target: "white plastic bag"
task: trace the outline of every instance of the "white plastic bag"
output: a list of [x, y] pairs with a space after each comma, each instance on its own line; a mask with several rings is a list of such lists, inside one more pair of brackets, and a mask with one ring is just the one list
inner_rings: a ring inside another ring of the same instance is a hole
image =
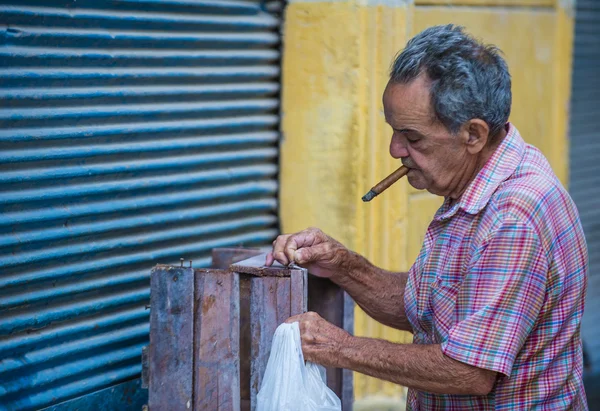
[[277, 328], [273, 339], [270, 355], [257, 398], [257, 411], [341, 411], [341, 401], [331, 389], [325, 383], [324, 368], [310, 362], [305, 364], [301, 346], [299, 326], [296, 322], [291, 324], [284, 323]]

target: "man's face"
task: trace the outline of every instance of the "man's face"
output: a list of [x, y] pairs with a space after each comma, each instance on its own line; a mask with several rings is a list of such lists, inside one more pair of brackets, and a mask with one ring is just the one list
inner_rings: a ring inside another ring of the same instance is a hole
[[390, 144], [390, 153], [392, 157], [401, 159], [403, 164], [410, 169], [407, 177], [410, 184], [417, 189], [424, 189], [436, 195], [447, 196], [451, 194], [461, 182], [474, 160], [469, 154], [464, 143], [464, 139], [460, 135], [452, 135], [440, 122], [436, 120], [430, 100], [430, 81], [425, 75], [421, 75], [411, 82], [407, 84], [388, 83], [383, 96], [383, 104], [386, 121], [392, 127], [393, 132]]

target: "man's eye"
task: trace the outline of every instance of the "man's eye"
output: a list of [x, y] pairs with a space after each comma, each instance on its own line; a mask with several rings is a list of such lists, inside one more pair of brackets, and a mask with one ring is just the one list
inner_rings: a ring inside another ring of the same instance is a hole
[[411, 143], [415, 143], [419, 141], [419, 138], [417, 137], [407, 137], [407, 140]]

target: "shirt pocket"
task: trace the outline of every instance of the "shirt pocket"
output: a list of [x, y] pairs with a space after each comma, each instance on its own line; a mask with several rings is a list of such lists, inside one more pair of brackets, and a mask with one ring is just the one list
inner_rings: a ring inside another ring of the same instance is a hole
[[455, 311], [458, 294], [462, 282], [446, 283], [436, 281], [430, 285], [429, 292], [429, 306], [431, 311], [432, 323], [431, 331], [433, 340], [437, 343], [441, 343], [446, 340], [450, 329], [455, 323], [456, 315]]
[[456, 236], [445, 234], [441, 234], [436, 240], [434, 245], [427, 260], [425, 270], [428, 274], [428, 283], [432, 284], [436, 282], [444, 284], [451, 284], [462, 281], [463, 275], [463, 263], [465, 259], [464, 253], [465, 253], [464, 245], [461, 238]]
[[436, 244], [436, 258], [428, 261], [432, 276], [428, 286], [428, 308], [431, 318], [431, 338], [436, 343], [440, 343], [446, 340], [450, 329], [455, 322], [455, 312], [458, 295], [464, 276], [463, 264], [465, 251], [462, 247], [462, 239], [455, 236], [441, 235]]

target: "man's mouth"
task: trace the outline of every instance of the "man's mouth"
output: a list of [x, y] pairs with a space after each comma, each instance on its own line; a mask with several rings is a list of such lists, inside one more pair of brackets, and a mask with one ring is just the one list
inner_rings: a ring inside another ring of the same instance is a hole
[[401, 161], [402, 165], [412, 170], [413, 169], [415, 169], [412, 164], [406, 161], [405, 163], [405, 161]]

